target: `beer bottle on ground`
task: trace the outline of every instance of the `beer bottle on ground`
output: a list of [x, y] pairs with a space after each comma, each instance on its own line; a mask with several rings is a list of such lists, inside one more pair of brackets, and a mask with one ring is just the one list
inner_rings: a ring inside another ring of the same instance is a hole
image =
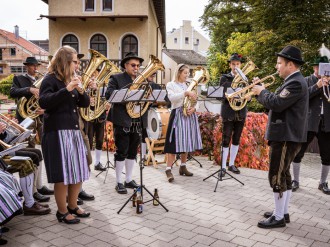
[[153, 204], [154, 206], [158, 206], [159, 204], [158, 200], [159, 201], [158, 189], [156, 188], [154, 192], [154, 198], [158, 199], [157, 200], [153, 199]]

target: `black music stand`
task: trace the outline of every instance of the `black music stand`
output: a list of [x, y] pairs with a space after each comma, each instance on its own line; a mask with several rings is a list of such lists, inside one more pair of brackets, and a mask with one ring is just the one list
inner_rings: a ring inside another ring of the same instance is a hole
[[[106, 136], [105, 135], [106, 146], [106, 150], [107, 160], [105, 168], [106, 168], [106, 174], [104, 179], [104, 183], [105, 183], [108, 172], [109, 167], [110, 168], [114, 170], [115, 170], [115, 168], [114, 164], [110, 161], [109, 156], [109, 143], [108, 136], [106, 132], [107, 131], [106, 127], [106, 123], [107, 121], [105, 120], [104, 128], [104, 132]], [[102, 173], [105, 171], [101, 171], [95, 176], [97, 177]]]
[[[220, 181], [231, 179], [234, 179], [243, 185], [245, 184], [239, 180], [232, 175], [228, 173], [226, 169], [223, 169], [222, 167], [207, 177], [202, 180], [204, 181], [211, 177], [215, 177], [217, 180], [216, 186], [215, 187], [214, 191], [215, 193], [219, 182]], [[224, 87], [222, 86], [210, 86], [208, 89], [207, 97], [210, 98], [214, 98], [219, 99], [223, 98], [224, 92]], [[220, 151], [221, 157], [220, 162], [220, 166], [222, 166], [223, 152], [223, 147], [221, 143]], [[227, 174], [230, 177], [224, 178], [222, 178]], [[217, 174], [217, 177], [214, 175]]]
[[[124, 102], [128, 103], [129, 102], [138, 102], [139, 104], [139, 115], [140, 113], [139, 119], [141, 126], [139, 133], [140, 144], [141, 146], [142, 140], [142, 134], [143, 124], [141, 112], [141, 104], [149, 102], [164, 101], [164, 99], [166, 94], [166, 90], [153, 90], [151, 96], [150, 94], [148, 98], [143, 97], [145, 96], [147, 88], [148, 89], [152, 87], [148, 84], [146, 84], [145, 90], [131, 90], [127, 96], [124, 100]], [[155, 200], [168, 212], [169, 210], [158, 200], [160, 199], [155, 198], [153, 194], [147, 189], [143, 183], [143, 178], [144, 160], [142, 157], [142, 150], [140, 147], [140, 159], [139, 163], [140, 171], [140, 184], [136, 190], [134, 192], [128, 199], [120, 209], [117, 213], [118, 215], [126, 205], [132, 200], [133, 196], [137, 194], [138, 190], [140, 188], [142, 200], [143, 198], [143, 189], [147, 191], [148, 193], [152, 198], [151, 200], [147, 201], [145, 203]]]
[[[203, 168], [202, 164], [195, 158], [189, 153], [188, 152], [187, 158], [187, 162], [191, 160], [193, 160], [199, 164], [201, 168]], [[174, 164], [180, 159], [181, 159], [180, 154], [177, 154], [176, 156], [176, 160], [172, 163], [171, 167], [173, 167]]]

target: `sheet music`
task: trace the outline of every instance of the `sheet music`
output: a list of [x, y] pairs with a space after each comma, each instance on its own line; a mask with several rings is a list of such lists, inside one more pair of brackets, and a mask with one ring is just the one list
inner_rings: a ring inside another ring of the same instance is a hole
[[28, 117], [27, 118], [23, 120], [20, 124], [20, 125], [26, 129], [31, 126], [34, 122], [34, 120]]
[[222, 86], [209, 86], [208, 89], [207, 93], [207, 97], [214, 98], [222, 98], [223, 96], [224, 87]]
[[322, 76], [330, 76], [330, 63], [319, 63], [319, 75]]
[[2, 157], [11, 153], [15, 153], [14, 152], [19, 150], [25, 147], [25, 145], [23, 144], [18, 144], [12, 147], [8, 148], [7, 149], [0, 152], [0, 157]]
[[237, 68], [235, 68], [236, 71], [240, 76], [243, 80], [247, 82], [248, 80], [248, 79], [241, 69]]
[[14, 156], [9, 159], [12, 161], [20, 161], [29, 160], [30, 158], [31, 157], [21, 156]]
[[114, 90], [110, 97], [108, 101], [112, 103], [119, 103], [123, 102], [125, 96], [128, 90], [127, 88], [119, 90]]
[[126, 98], [125, 97], [125, 101], [140, 101], [140, 100], [142, 97], [145, 91], [143, 90], [130, 90]]

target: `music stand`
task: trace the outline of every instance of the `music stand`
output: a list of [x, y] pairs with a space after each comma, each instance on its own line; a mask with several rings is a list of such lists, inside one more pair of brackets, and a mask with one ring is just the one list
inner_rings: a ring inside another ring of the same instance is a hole
[[[216, 186], [215, 187], [214, 191], [215, 193], [217, 188], [219, 181], [221, 181], [230, 179], [234, 179], [243, 185], [245, 184], [239, 180], [232, 175], [227, 172], [226, 169], [224, 169], [221, 167], [219, 169], [207, 177], [202, 180], [205, 181], [209, 178], [211, 177], [215, 177], [217, 180]], [[224, 94], [224, 87], [222, 86], [211, 86], [208, 88], [208, 92], [207, 97], [211, 98], [215, 98], [219, 99], [223, 98]], [[221, 156], [220, 163], [220, 167], [221, 165], [222, 167], [223, 152], [223, 146], [221, 143], [220, 152]], [[230, 177], [224, 178], [222, 178], [227, 174]], [[217, 177], [213, 175], [218, 174]]]
[[[148, 83], [144, 90], [131, 90], [129, 94], [125, 99], [124, 102], [128, 103], [129, 102], [138, 102], [139, 104], [139, 115], [140, 113], [139, 119], [141, 126], [139, 133], [140, 145], [142, 144], [142, 134], [143, 124], [141, 112], [141, 104], [149, 102], [152, 103], [158, 101], [165, 101], [166, 91], [167, 90], [153, 90], [147, 99], [143, 96], [145, 95], [147, 89], [151, 88], [151, 87]], [[141, 196], [143, 201], [143, 189], [147, 191], [148, 193], [152, 198], [151, 200], [147, 201], [144, 202], [146, 203], [155, 200], [168, 212], [169, 210], [158, 200], [160, 199], [155, 198], [153, 194], [147, 189], [143, 183], [143, 178], [144, 160], [142, 157], [142, 150], [140, 147], [140, 159], [139, 163], [140, 171], [140, 184], [136, 190], [134, 192], [128, 199], [120, 209], [117, 213], [118, 215], [126, 205], [132, 200], [133, 196], [137, 194], [138, 190], [141, 192]]]

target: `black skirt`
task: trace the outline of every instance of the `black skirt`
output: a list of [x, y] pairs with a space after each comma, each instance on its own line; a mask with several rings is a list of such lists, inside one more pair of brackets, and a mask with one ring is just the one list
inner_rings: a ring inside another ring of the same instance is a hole
[[[164, 153], [177, 154], [176, 149], [176, 142], [175, 133], [174, 129], [172, 132], [173, 127], [173, 123], [175, 118], [176, 113], [176, 109], [172, 109], [171, 112], [167, 129], [164, 148]], [[170, 141], [171, 131], [172, 133], [171, 143]]]

